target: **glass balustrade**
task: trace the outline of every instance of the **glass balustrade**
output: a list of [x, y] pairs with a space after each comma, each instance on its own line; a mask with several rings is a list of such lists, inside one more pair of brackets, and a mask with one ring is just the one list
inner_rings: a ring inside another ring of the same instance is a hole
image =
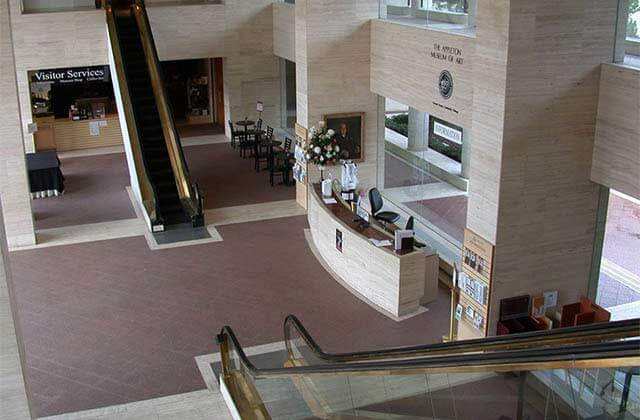
[[379, 7], [380, 18], [404, 24], [472, 35], [475, 31], [475, 18], [477, 7], [477, 0], [380, 0]]
[[[487, 343], [479, 342], [475, 349], [496, 347], [495, 351], [475, 351], [463, 342], [444, 346], [463, 346], [431, 357], [409, 357], [406, 352], [399, 357], [375, 354], [344, 357], [323, 353], [297, 320], [293, 323], [289, 317], [285, 327], [288, 361], [280, 368], [257, 369], [246, 356], [231, 329], [226, 327], [219, 336], [223, 363], [223, 382], [243, 418], [300, 419], [403, 418], [422, 419], [555, 419], [640, 419], [640, 341], [621, 331], [612, 336], [604, 334], [594, 342], [593, 332], [579, 336], [579, 329], [568, 329], [565, 337], [546, 337], [548, 347], [528, 348], [532, 344], [519, 345], [532, 338], [524, 335], [514, 338], [489, 338]], [[493, 341], [505, 339], [512, 341], [505, 350]]]

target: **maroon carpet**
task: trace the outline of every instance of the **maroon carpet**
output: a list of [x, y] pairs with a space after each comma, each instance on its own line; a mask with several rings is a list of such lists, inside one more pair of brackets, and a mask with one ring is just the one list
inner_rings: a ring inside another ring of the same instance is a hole
[[[112, 154], [62, 159], [62, 166], [66, 190], [63, 196], [32, 201], [36, 229], [41, 229], [111, 221], [136, 217], [125, 187], [130, 184], [125, 155], [120, 153]], [[185, 147], [184, 151], [193, 181], [197, 182], [203, 192], [206, 209], [291, 199], [295, 199], [295, 188], [276, 184], [273, 188], [269, 183], [269, 174], [266, 170], [256, 173], [253, 169], [253, 160], [240, 158], [228, 143]]]
[[467, 205], [467, 198], [464, 194], [459, 196], [448, 197], [412, 202], [403, 203], [408, 207], [416, 212], [422, 217], [461, 243], [464, 241], [464, 229], [466, 225]]
[[217, 208], [282, 200], [295, 199], [295, 187], [278, 185], [281, 180], [278, 176], [273, 187], [269, 184], [269, 172], [265, 169], [258, 173], [254, 169], [254, 159], [241, 159], [236, 151], [227, 143], [186, 147], [184, 151], [191, 175], [193, 181], [198, 183], [203, 193], [206, 209]]
[[132, 218], [136, 216], [125, 188], [130, 184], [125, 155], [119, 153], [86, 157], [70, 158], [61, 160], [61, 168], [65, 178], [65, 195], [43, 199], [32, 200], [32, 206], [36, 229], [40, 229], [93, 223]]
[[295, 313], [327, 351], [350, 351], [437, 342], [448, 331], [449, 299], [444, 290], [426, 313], [400, 323], [388, 319], [354, 297], [325, 272], [310, 251], [304, 238], [305, 216], [220, 227], [224, 242], [151, 252], [142, 237], [98, 242], [11, 253], [13, 282], [26, 353], [26, 376], [32, 392], [35, 415], [44, 416], [204, 389], [204, 384], [192, 357], [218, 351], [213, 337], [225, 323], [234, 328], [243, 345], [249, 346], [283, 340], [282, 323], [286, 314]]

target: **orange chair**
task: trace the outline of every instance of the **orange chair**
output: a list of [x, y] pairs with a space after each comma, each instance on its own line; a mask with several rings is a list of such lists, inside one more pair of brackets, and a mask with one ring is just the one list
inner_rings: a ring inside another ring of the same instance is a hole
[[611, 314], [603, 308], [596, 304], [586, 297], [582, 296], [580, 302], [566, 305], [562, 307], [560, 327], [566, 327], [605, 322], [609, 322]]

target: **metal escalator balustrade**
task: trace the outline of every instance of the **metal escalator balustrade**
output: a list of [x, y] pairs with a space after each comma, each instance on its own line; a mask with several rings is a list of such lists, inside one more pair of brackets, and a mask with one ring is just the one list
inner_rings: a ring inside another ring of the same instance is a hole
[[640, 319], [635, 319], [587, 325], [583, 326], [490, 337], [478, 339], [414, 346], [391, 348], [379, 350], [347, 353], [327, 353], [318, 345], [313, 337], [295, 315], [288, 315], [284, 323], [284, 334], [287, 351], [291, 359], [297, 359], [296, 354], [304, 353], [305, 364], [311, 365], [329, 363], [372, 361], [377, 360], [424, 357], [446, 354], [529, 348], [536, 348], [555, 345], [569, 345], [577, 343], [591, 343], [635, 337], [640, 336]]
[[188, 170], [163, 84], [156, 50], [143, 1], [107, 1], [105, 5], [110, 36], [119, 78], [127, 91], [122, 94], [128, 98], [123, 102], [131, 115], [127, 120], [129, 131], [134, 132], [132, 150], [142, 156], [136, 157], [137, 167], [151, 186], [156, 209], [155, 220], [151, 216], [153, 230], [163, 230], [165, 225], [174, 225], [190, 222], [195, 228], [204, 224], [202, 199], [197, 187], [191, 183]]
[[[620, 337], [592, 341], [588, 335], [583, 335], [584, 343], [577, 339], [578, 330], [570, 329], [567, 335], [569, 345], [563, 345], [557, 336], [554, 343], [541, 348], [529, 348], [533, 339], [521, 336], [529, 343], [519, 348], [514, 341], [510, 350], [476, 351], [470, 353], [468, 348], [438, 355], [395, 360], [336, 362], [308, 366], [303, 353], [297, 353], [297, 347], [288, 345], [290, 359], [283, 368], [258, 369], [248, 359], [231, 328], [225, 327], [217, 338], [221, 349], [223, 371], [220, 383], [242, 419], [351, 419], [411, 419], [426, 418], [449, 419], [636, 419], [640, 417], [639, 379], [626, 386], [627, 373], [637, 369], [640, 363], [640, 341], [631, 334], [619, 332]], [[638, 328], [634, 336], [640, 335]]]

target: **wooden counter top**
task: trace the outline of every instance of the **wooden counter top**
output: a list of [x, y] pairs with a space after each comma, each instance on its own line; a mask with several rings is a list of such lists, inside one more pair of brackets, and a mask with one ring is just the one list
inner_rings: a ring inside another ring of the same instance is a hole
[[[416, 252], [424, 253], [416, 248], [412, 250], [395, 250], [393, 244], [395, 238], [393, 234], [385, 229], [371, 216], [368, 228], [363, 226], [363, 224], [355, 220], [356, 216], [347, 205], [345, 201], [334, 192], [332, 197], [338, 202], [334, 204], [326, 204], [322, 195], [320, 183], [314, 183], [311, 189], [311, 193], [315, 195], [318, 201], [323, 204], [330, 213], [342, 224], [347, 228], [353, 231], [365, 239], [390, 240], [392, 245], [378, 248], [388, 251], [398, 256], [402, 256]], [[395, 225], [390, 228], [392, 232], [398, 229]]]
[[[437, 260], [437, 255], [426, 255], [424, 250], [418, 249], [395, 251], [392, 246], [378, 247], [369, 239], [393, 241], [393, 235], [383, 229], [373, 219], [368, 227], [363, 227], [361, 223], [354, 221], [355, 215], [343, 200], [334, 193], [333, 198], [338, 202], [330, 204], [324, 202], [319, 184], [312, 184], [308, 196], [308, 216], [309, 229], [315, 250], [314, 252], [340, 283], [356, 296], [386, 315], [397, 321], [405, 317], [420, 313], [420, 302], [425, 295], [426, 269], [427, 256]], [[437, 274], [433, 283], [437, 286]]]

